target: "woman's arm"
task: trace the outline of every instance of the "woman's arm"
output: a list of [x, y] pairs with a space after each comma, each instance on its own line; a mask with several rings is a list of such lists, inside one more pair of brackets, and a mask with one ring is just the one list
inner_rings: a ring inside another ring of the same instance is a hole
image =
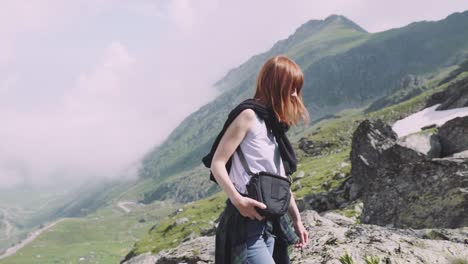
[[304, 228], [299, 211], [296, 204], [293, 192], [290, 190], [291, 194], [291, 198], [289, 207], [288, 208], [288, 213], [290, 214], [293, 224], [296, 233], [299, 237], [300, 238], [296, 245], [296, 247], [304, 248], [308, 243], [309, 241], [308, 235], [308, 231]]
[[217, 182], [226, 193], [233, 204], [239, 211], [242, 215], [254, 219], [262, 220], [264, 218], [255, 210], [255, 206], [265, 209], [266, 205], [248, 197], [245, 197], [238, 193], [230, 179], [225, 166], [227, 162], [244, 138], [252, 123], [256, 117], [255, 112], [251, 109], [245, 109], [235, 118], [226, 130], [221, 139], [213, 156], [211, 164], [211, 170]]
[[295, 201], [294, 194], [290, 189], [291, 194], [291, 198], [290, 203], [288, 208], [288, 212], [291, 217], [291, 220], [294, 222], [301, 222], [301, 217], [296, 203]]

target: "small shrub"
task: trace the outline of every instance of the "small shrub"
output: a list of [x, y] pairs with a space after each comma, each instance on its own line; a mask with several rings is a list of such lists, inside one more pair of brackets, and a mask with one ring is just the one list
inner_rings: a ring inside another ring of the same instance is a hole
[[380, 261], [379, 257], [375, 256], [365, 256], [364, 261], [365, 259], [366, 264], [379, 264], [380, 262]]
[[344, 255], [339, 258], [340, 263], [343, 264], [354, 264], [354, 262], [352, 258], [348, 253], [347, 251]]

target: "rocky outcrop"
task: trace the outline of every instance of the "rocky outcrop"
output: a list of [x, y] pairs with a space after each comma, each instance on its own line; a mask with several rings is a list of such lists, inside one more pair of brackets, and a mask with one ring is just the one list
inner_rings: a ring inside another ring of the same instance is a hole
[[352, 195], [351, 199], [354, 199], [361, 195], [362, 188], [368, 190], [369, 180], [374, 178], [378, 171], [379, 167], [379, 158], [383, 151], [393, 146], [397, 138], [397, 134], [385, 123], [379, 119], [373, 122], [369, 120], [365, 120], [359, 124], [353, 135], [350, 158], [352, 163], [351, 171], [351, 175], [354, 175], [355, 181], [352, 188]]
[[450, 120], [443, 124], [438, 130], [438, 134], [440, 138], [440, 143], [442, 147], [442, 155], [445, 156], [452, 155], [452, 154], [466, 150], [468, 150], [468, 115], [463, 117], [458, 117]]
[[314, 210], [320, 213], [321, 212], [329, 211], [330, 210], [343, 208], [349, 205], [354, 199], [350, 199], [351, 193], [351, 189], [353, 185], [354, 178], [348, 177], [335, 188], [327, 192], [323, 192], [314, 194], [307, 195], [296, 204], [298, 204], [298, 209], [301, 211], [308, 209]]
[[[319, 214], [312, 210], [307, 210], [301, 213], [301, 217], [309, 234], [309, 245], [303, 249], [293, 249], [292, 263], [328, 264], [339, 263], [339, 258], [347, 253], [353, 258], [356, 263], [363, 263], [363, 259], [366, 255], [377, 256], [384, 263], [450, 263], [455, 260], [468, 260], [468, 228], [448, 229], [418, 229], [420, 230], [388, 228], [375, 225], [363, 224], [356, 224], [350, 219], [330, 212]], [[193, 239], [185, 242], [176, 248], [163, 251], [156, 255], [148, 253], [136, 256], [123, 264], [184, 263], [214, 263], [214, 246], [215, 240], [214, 236], [206, 236]]]
[[381, 120], [365, 120], [360, 123], [354, 133], [352, 139], [351, 160], [352, 164], [350, 175], [339, 185], [335, 188], [326, 192], [308, 195], [297, 203], [301, 210], [312, 209], [318, 212], [323, 212], [335, 209], [343, 209], [359, 198], [364, 204], [361, 216], [361, 222], [387, 226], [420, 228], [439, 227], [455, 227], [468, 226], [468, 152], [468, 117], [458, 117], [448, 121], [437, 130], [427, 131], [398, 138], [390, 126]]
[[333, 147], [333, 144], [328, 142], [317, 142], [306, 140], [306, 138], [301, 138], [299, 141], [299, 148], [309, 155], [314, 156], [322, 155], [323, 151], [323, 148], [329, 148]]
[[364, 223], [400, 227], [424, 228], [433, 227], [445, 227], [450, 228], [468, 226], [468, 163], [468, 159], [455, 156], [447, 157], [437, 157], [437, 151], [431, 151], [434, 140], [440, 139], [441, 153], [453, 152], [452, 145], [444, 142], [456, 142], [458, 151], [468, 147], [464, 142], [468, 142], [468, 133], [463, 134], [466, 124], [466, 118], [458, 120], [454, 119], [446, 123], [447, 129], [454, 132], [450, 137], [448, 133], [442, 132], [430, 140], [419, 141], [419, 145], [403, 143], [399, 141], [389, 125], [380, 120], [365, 120], [358, 127], [353, 136], [351, 156], [352, 167], [351, 175], [354, 179], [350, 192], [350, 200], [360, 196], [364, 204], [360, 222]]

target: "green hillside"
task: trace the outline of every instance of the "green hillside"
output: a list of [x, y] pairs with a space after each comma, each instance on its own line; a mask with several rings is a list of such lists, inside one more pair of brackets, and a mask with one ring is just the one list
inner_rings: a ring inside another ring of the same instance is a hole
[[105, 206], [83, 217], [65, 218], [53, 226], [44, 231], [30, 243], [11, 256], [0, 260], [1, 264], [57, 263], [118, 263], [128, 252], [139, 238], [145, 235], [150, 228], [175, 209], [175, 205], [170, 202], [157, 202], [144, 206], [137, 204], [126, 205], [130, 211], [126, 212], [116, 204]]

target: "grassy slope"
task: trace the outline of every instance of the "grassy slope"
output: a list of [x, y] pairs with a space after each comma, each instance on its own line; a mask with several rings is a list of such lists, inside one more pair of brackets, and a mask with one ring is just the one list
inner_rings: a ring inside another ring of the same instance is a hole
[[[0, 260], [1, 264], [42, 263], [78, 263], [80, 258], [84, 258], [85, 262], [80, 263], [118, 263], [133, 246], [136, 241], [146, 233], [149, 228], [159, 222], [161, 218], [168, 215], [175, 207], [168, 202], [157, 202], [142, 207], [131, 205], [127, 207], [133, 208], [130, 213], [126, 213], [115, 205], [102, 208], [91, 214], [85, 217], [75, 218], [67, 218], [44, 232], [33, 241], [20, 250], [15, 255]], [[139, 221], [144, 218], [144, 222]]]
[[[43, 186], [18, 186], [14, 188], [0, 190], [0, 224], [0, 251], [25, 238], [30, 232], [46, 222], [50, 222], [62, 217], [70, 217], [83, 216], [112, 201], [113, 197], [117, 196], [126, 189], [128, 188], [128, 183], [108, 183], [91, 181], [78, 186], [56, 182], [55, 185]], [[4, 238], [5, 230], [5, 226], [2, 222], [5, 217], [11, 227], [9, 239]]]

